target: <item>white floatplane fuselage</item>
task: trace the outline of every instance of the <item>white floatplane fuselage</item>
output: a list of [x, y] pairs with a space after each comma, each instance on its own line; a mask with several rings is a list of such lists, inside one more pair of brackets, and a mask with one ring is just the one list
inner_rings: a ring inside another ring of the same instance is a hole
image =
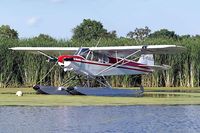
[[58, 57], [58, 64], [63, 67], [65, 71], [69, 71], [72, 70], [80, 74], [87, 75], [97, 76], [101, 76], [122, 75], [130, 75], [145, 74], [153, 72], [153, 69], [149, 68], [148, 66], [144, 66], [144, 64], [138, 63], [134, 61], [130, 60], [125, 60], [121, 61], [122, 59], [120, 58], [106, 57], [103, 59], [98, 59], [98, 61], [92, 60], [88, 60], [83, 57], [84, 56], [76, 55], [63, 55]]

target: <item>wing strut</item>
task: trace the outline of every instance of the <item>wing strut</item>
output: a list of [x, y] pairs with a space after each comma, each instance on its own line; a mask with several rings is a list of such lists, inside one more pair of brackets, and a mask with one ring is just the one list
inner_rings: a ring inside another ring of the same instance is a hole
[[36, 51], [39, 53], [47, 57], [49, 59], [46, 61], [51, 62], [52, 61], [53, 62], [57, 62], [57, 58], [56, 57], [52, 57], [48, 55], [43, 52], [40, 51]]
[[113, 69], [111, 68], [118, 64], [122, 62], [126, 59], [142, 51], [142, 49], [141, 49], [139, 50], [138, 50], [135, 52], [127, 56], [121, 60], [117, 62], [112, 65], [101, 71], [96, 75], [98, 75], [102, 74], [102, 73], [107, 71], [111, 69]]
[[50, 59], [54, 59], [52, 57], [40, 51], [36, 51], [39, 53], [49, 58]]

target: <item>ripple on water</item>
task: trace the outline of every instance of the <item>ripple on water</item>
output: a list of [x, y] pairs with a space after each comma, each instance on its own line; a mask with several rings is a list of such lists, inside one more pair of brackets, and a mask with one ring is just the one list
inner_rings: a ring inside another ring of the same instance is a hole
[[43, 133], [44, 132], [83, 132], [87, 133], [90, 132], [94, 133], [95, 132], [135, 132], [133, 133], [150, 132], [154, 133], [157, 132], [181, 132], [179, 133], [188, 132], [200, 132], [200, 106], [194, 106], [189, 106], [105, 106], [99, 107], [95, 106], [77, 107], [8, 107], [4, 106], [0, 107], [0, 133], [5, 133], [18, 132], [22, 133], [31, 132]]

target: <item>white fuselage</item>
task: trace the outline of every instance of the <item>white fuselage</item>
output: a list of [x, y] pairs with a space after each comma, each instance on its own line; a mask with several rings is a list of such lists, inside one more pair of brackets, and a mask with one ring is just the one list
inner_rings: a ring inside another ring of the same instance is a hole
[[[71, 61], [65, 61], [62, 63], [60, 63], [61, 66], [63, 64], [65, 70], [72, 70], [79, 74], [95, 76], [103, 76], [120, 75], [131, 75], [146, 74], [152, 72], [153, 70], [147, 67], [138, 66], [140, 65], [140, 64], [130, 60], [126, 60], [126, 62], [123, 62], [118, 64], [109, 62], [93, 61], [80, 58], [73, 57], [73, 60]], [[66, 65], [64, 65], [64, 64], [68, 64]], [[116, 65], [113, 65], [114, 64]]]

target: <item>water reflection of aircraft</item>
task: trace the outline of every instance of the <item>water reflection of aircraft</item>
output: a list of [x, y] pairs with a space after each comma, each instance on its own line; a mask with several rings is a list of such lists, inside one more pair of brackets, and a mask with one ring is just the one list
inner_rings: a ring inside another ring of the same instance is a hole
[[[144, 46], [126, 46], [104, 47], [79, 47], [81, 48], [75, 47], [14, 47], [9, 49], [20, 51], [26, 51], [41, 54], [47, 57], [49, 62], [57, 62], [59, 66], [60, 66], [66, 71], [74, 71], [76, 74], [85, 76], [86, 79], [94, 79], [105, 87], [98, 88], [100, 87], [88, 87], [90, 86], [82, 87], [63, 87], [41, 86], [37, 85], [33, 87], [36, 91], [50, 94], [69, 94], [76, 95], [74, 94], [93, 95], [133, 95], [137, 93], [143, 93], [143, 87], [141, 86], [140, 90], [135, 91], [131, 90], [119, 89], [112, 89], [110, 85], [106, 80], [105, 76], [118, 75], [138, 75], [151, 73], [157, 70], [166, 70], [171, 67], [167, 65], [155, 65], [154, 62], [153, 54], [169, 54], [178, 53], [184, 50], [184, 47], [180, 46], [172, 45], [146, 45]], [[100, 77], [102, 78], [95, 78]]]

